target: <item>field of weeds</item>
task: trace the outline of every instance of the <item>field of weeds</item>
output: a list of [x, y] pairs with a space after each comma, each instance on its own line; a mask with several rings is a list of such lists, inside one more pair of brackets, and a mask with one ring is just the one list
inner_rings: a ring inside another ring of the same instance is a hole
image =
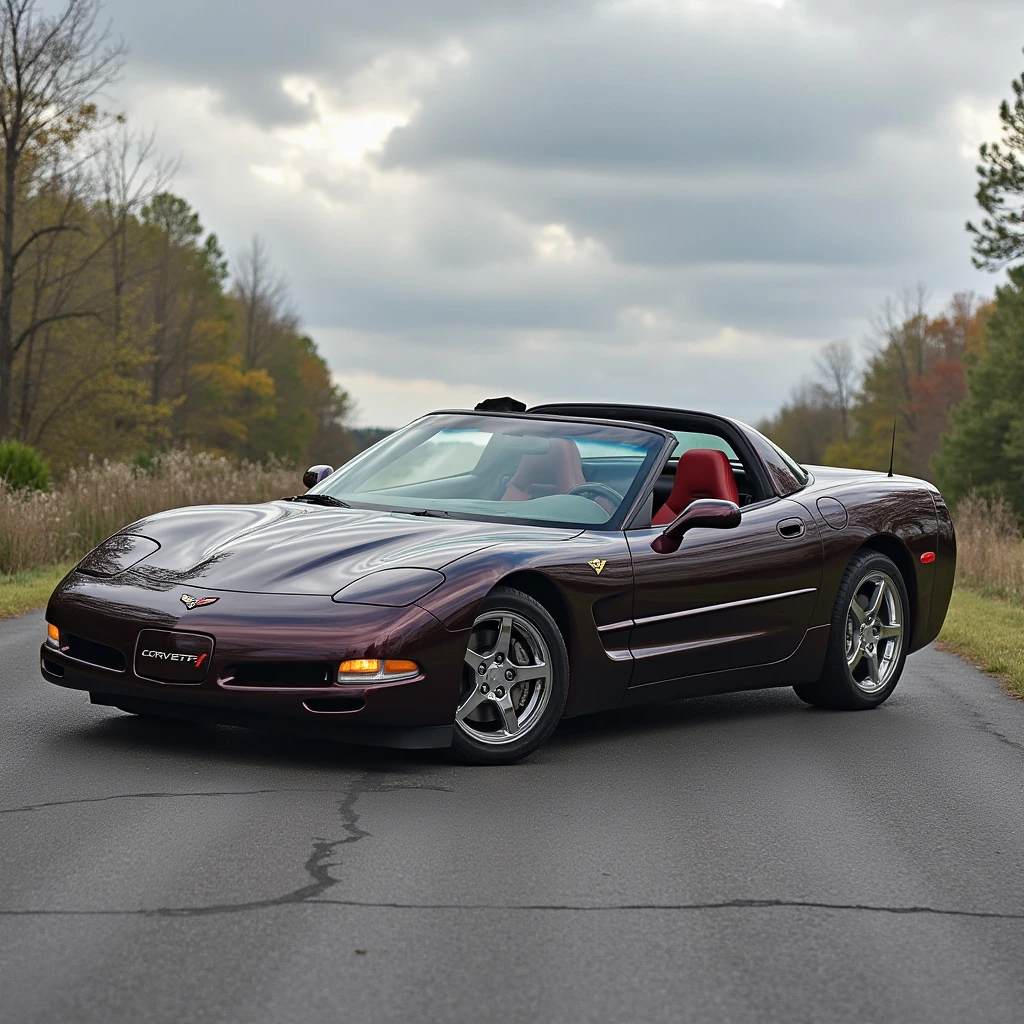
[[1024, 541], [1010, 505], [1000, 499], [990, 502], [970, 495], [959, 502], [954, 517], [957, 532], [958, 552], [957, 585], [973, 590], [986, 597], [995, 597], [1024, 605]]
[[145, 466], [124, 463], [94, 462], [69, 473], [68, 478], [49, 493], [14, 491], [0, 484], [0, 576], [75, 561], [109, 535], [128, 524], [155, 512], [186, 505], [259, 502], [303, 492], [299, 471], [280, 464], [260, 465], [234, 462], [207, 454], [178, 451], [160, 457]]

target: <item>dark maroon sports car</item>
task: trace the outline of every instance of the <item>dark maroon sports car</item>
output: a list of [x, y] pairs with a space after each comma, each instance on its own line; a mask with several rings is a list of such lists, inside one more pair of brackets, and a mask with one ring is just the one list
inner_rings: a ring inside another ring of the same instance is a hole
[[599, 405], [548, 405], [522, 413], [443, 411], [418, 419], [335, 471], [317, 466], [306, 475], [307, 494], [259, 505], [191, 507], [158, 514], [126, 527], [94, 550], [59, 584], [47, 608], [48, 636], [41, 650], [42, 674], [53, 683], [89, 692], [93, 702], [137, 713], [319, 730], [351, 742], [409, 747], [447, 747], [473, 763], [508, 763], [537, 749], [564, 716], [723, 691], [787, 685], [812, 705], [852, 709], [876, 708], [893, 692], [907, 656], [937, 636], [951, 595], [956, 554], [953, 526], [941, 495], [925, 481], [880, 473], [798, 465], [759, 432], [726, 417], [661, 408]]

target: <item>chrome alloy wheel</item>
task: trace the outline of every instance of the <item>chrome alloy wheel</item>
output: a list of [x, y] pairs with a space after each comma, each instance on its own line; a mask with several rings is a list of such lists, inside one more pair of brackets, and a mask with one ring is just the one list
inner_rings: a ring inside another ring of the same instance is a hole
[[874, 694], [885, 688], [890, 682], [898, 664], [904, 640], [904, 609], [898, 588], [890, 576], [878, 569], [865, 574], [852, 598], [846, 620], [846, 654], [848, 667], [855, 685], [866, 694]]
[[462, 690], [456, 716], [456, 727], [480, 743], [499, 745], [517, 741], [540, 721], [551, 698], [551, 655], [547, 644], [538, 628], [524, 616], [510, 610], [499, 609], [484, 612], [475, 620], [465, 658]]

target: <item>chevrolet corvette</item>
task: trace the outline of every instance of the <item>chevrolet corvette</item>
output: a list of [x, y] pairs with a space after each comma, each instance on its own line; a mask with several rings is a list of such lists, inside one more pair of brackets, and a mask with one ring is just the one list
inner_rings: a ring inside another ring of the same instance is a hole
[[645, 406], [557, 404], [520, 412], [442, 411], [419, 418], [334, 471], [326, 465], [306, 471], [304, 493], [263, 504], [194, 506], [152, 515], [122, 529], [88, 554], [57, 587], [48, 604], [40, 670], [48, 682], [89, 693], [92, 702], [132, 713], [321, 732], [354, 744], [450, 748], [459, 759], [478, 764], [512, 763], [539, 748], [562, 718], [645, 703], [745, 689], [790, 686], [808, 704], [837, 709], [875, 709], [893, 693], [908, 656], [934, 639], [943, 623], [953, 584], [957, 545], [948, 509], [936, 488], [922, 480], [880, 472], [799, 465], [757, 430], [724, 416]]

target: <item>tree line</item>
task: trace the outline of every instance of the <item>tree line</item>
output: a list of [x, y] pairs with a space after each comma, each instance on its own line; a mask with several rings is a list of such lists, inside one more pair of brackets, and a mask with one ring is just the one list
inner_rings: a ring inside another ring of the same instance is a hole
[[950, 425], [950, 411], [967, 397], [967, 363], [983, 349], [985, 324], [992, 307], [969, 292], [956, 294], [945, 309], [930, 316], [923, 286], [897, 300], [888, 300], [874, 318], [863, 366], [850, 342], [837, 340], [825, 346], [815, 360], [813, 373], [798, 385], [781, 409], [758, 426], [801, 462], [879, 469], [888, 467], [894, 423], [896, 427], [895, 463], [900, 472], [932, 478], [931, 464]]
[[1012, 83], [1012, 97], [1000, 105], [1002, 142], [981, 145], [976, 198], [984, 216], [979, 224], [968, 223], [975, 267], [995, 272], [1007, 271], [1005, 281], [995, 289], [995, 300], [983, 301], [971, 292], [957, 293], [943, 310], [930, 314], [923, 286], [887, 302], [872, 320], [863, 360], [846, 340], [825, 345], [808, 375], [779, 410], [758, 426], [801, 462], [881, 470], [888, 466], [895, 423], [895, 470], [935, 481], [952, 502], [973, 491], [987, 498], [1004, 497], [1024, 520], [1024, 74]]
[[255, 237], [231, 268], [217, 236], [205, 229], [197, 212], [170, 188], [175, 167], [159, 156], [154, 139], [103, 108], [102, 95], [122, 70], [126, 50], [100, 19], [102, 0], [66, 0], [58, 14], [40, 14], [36, 0], [0, 0], [0, 437], [34, 445], [58, 470], [97, 456], [124, 459], [184, 445], [252, 460], [342, 461], [355, 449], [343, 425], [351, 400], [334, 382], [313, 341], [303, 333], [284, 277], [275, 270], [265, 243]]

